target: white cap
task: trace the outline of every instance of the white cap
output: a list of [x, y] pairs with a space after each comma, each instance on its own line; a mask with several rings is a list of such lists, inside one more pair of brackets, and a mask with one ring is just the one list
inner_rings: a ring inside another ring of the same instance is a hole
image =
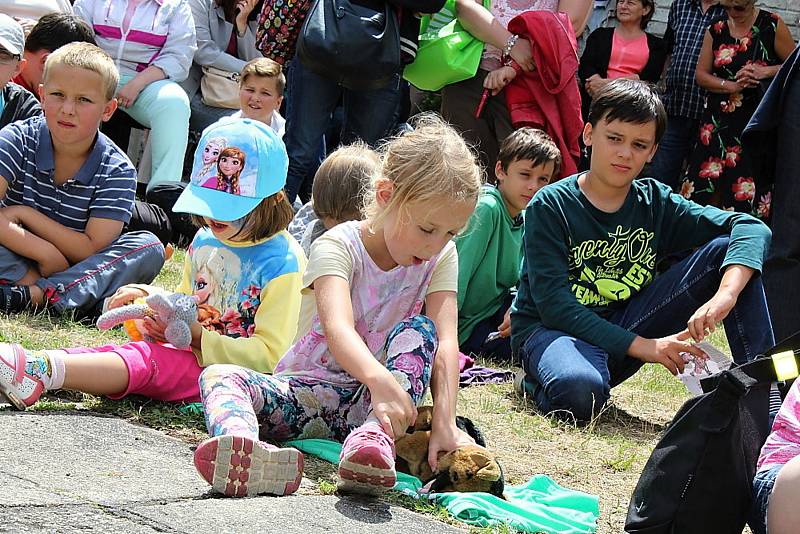
[[21, 25], [12, 18], [4, 14], [0, 14], [0, 45], [11, 54], [17, 56], [21, 57], [24, 49], [25, 39], [24, 32]]

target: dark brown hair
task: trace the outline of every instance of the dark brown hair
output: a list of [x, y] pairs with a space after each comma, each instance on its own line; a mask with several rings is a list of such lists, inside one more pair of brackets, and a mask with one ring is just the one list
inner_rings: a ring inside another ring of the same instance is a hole
[[619, 78], [611, 81], [602, 88], [592, 100], [589, 111], [588, 121], [594, 128], [600, 120], [604, 120], [608, 123], [617, 120], [628, 123], [643, 125], [651, 122], [655, 124], [656, 131], [655, 142], [660, 142], [666, 128], [667, 116], [665, 109], [653, 86], [638, 80]]
[[498, 157], [503, 171], [507, 171], [510, 164], [515, 161], [522, 160], [530, 160], [534, 167], [553, 162], [554, 166], [553, 176], [558, 176], [562, 161], [562, 156], [556, 144], [548, 134], [541, 130], [528, 127], [523, 127], [513, 132], [504, 139], [500, 147]]

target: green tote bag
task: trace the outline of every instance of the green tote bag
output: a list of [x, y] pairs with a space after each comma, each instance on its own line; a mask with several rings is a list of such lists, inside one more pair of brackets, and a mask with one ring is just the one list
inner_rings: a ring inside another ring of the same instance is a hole
[[[447, 0], [443, 8], [435, 14], [424, 16], [421, 20], [418, 50], [415, 61], [405, 67], [403, 78], [420, 90], [437, 91], [446, 85], [472, 78], [477, 72], [485, 44], [465, 30], [458, 20], [455, 0]], [[484, 0], [484, 8], [490, 10], [491, 0]]]

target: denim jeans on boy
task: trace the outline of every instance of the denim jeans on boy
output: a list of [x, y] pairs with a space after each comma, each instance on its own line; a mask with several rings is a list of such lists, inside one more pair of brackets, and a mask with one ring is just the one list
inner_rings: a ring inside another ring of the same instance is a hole
[[359, 139], [373, 146], [393, 128], [400, 97], [400, 78], [397, 74], [386, 87], [374, 90], [356, 91], [345, 89], [334, 81], [316, 74], [305, 67], [296, 59], [291, 65], [288, 84], [287, 122], [285, 140], [289, 161], [286, 191], [289, 201], [293, 203], [303, 183], [316, 163], [321, 138], [328, 128], [332, 114], [341, 96], [343, 102], [344, 114], [341, 137], [341, 144], [347, 144]]
[[[578, 421], [587, 421], [601, 410], [609, 398], [610, 389], [632, 376], [643, 365], [642, 361], [623, 354], [610, 354], [598, 347], [558, 330], [540, 327], [523, 343], [520, 353], [528, 384], [533, 390], [533, 399], [542, 412], [570, 412]], [[609, 321], [646, 338], [661, 338], [684, 330], [691, 315], [715, 294], [721, 281], [721, 267], [730, 240], [726, 236], [714, 239], [657, 277], [649, 286], [610, 316]], [[775, 344], [761, 278], [753, 277], [740, 294], [736, 305], [723, 322], [733, 358], [738, 363], [745, 363]]]
[[[50, 307], [61, 313], [73, 310], [79, 315], [85, 315], [93, 313], [103, 299], [110, 296], [121, 286], [132, 283], [150, 283], [159, 273], [164, 263], [164, 247], [157, 237], [149, 232], [140, 231], [124, 233], [108, 247], [61, 272], [55, 273], [46, 278], [41, 278], [34, 284], [44, 291]], [[12, 284], [23, 277], [28, 269], [29, 261], [0, 245], [0, 279]]]
[[684, 162], [695, 144], [697, 137], [699, 125], [699, 120], [691, 118], [669, 115], [666, 130], [660, 142], [656, 153], [652, 161], [642, 175], [654, 178], [670, 186], [674, 191], [678, 190], [682, 174]]

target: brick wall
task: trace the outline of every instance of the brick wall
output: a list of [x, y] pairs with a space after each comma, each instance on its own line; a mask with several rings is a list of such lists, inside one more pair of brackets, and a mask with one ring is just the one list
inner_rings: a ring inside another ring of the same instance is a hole
[[[778, 13], [789, 27], [796, 42], [800, 39], [800, 4], [800, 0], [756, 0], [756, 6]], [[657, 8], [653, 18], [648, 26], [648, 31], [662, 36], [665, 29], [671, 0], [656, 0]]]

